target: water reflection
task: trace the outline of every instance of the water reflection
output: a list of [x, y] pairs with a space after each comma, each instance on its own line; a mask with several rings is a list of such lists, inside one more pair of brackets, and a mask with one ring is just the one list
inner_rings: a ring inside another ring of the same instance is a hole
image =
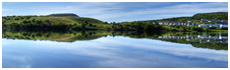
[[156, 39], [160, 40], [173, 42], [180, 43], [184, 43], [193, 45], [194, 47], [205, 48], [220, 50], [228, 50], [228, 38], [227, 34], [228, 35], [226, 31], [226, 33], [218, 32], [202, 33], [194, 33], [190, 32], [184, 33], [169, 33], [171, 32], [167, 33], [163, 35], [157, 37]]
[[[221, 34], [217, 33], [169, 33], [171, 32], [163, 33], [157, 33], [135, 32], [130, 32], [92, 31], [60, 32], [18, 32], [5, 31], [3, 34], [2, 60], [3, 68], [228, 68], [228, 49], [218, 48], [219, 47], [227, 47], [227, 43], [202, 43], [191, 40], [203, 39], [200, 37], [204, 36], [208, 37], [217, 36], [227, 36], [226, 32]], [[180, 37], [189, 36], [194, 37], [189, 40], [181, 38], [162, 38], [168, 36]], [[208, 47], [211, 45], [218, 46], [216, 47]], [[221, 40], [219, 39], [212, 39], [215, 40]], [[198, 48], [196, 46], [202, 46]], [[199, 38], [194, 38], [198, 36]]]
[[193, 36], [188, 35], [184, 36], [172, 36], [168, 35], [164, 36], [159, 36], [158, 39], [177, 39], [189, 41], [193, 41], [203, 43], [209, 43], [207, 42], [212, 43], [227, 43], [228, 39], [228, 36], [221, 36], [221, 32], [219, 36], [207, 36], [203, 35]]
[[29, 31], [3, 31], [3, 38], [10, 39], [18, 39], [35, 40], [48, 40], [62, 42], [72, 42], [77, 41], [92, 40], [97, 39], [103, 37], [111, 36], [113, 37], [117, 36], [121, 36], [133, 38], [143, 38], [160, 40], [165, 41], [180, 43], [190, 44], [194, 46], [194, 47], [205, 48], [220, 50], [228, 50], [228, 33], [226, 32], [165, 32], [153, 33], [143, 32], [127, 31], [123, 32], [117, 31], [119, 32], [113, 31], [78, 31], [60, 32], [47, 32]]

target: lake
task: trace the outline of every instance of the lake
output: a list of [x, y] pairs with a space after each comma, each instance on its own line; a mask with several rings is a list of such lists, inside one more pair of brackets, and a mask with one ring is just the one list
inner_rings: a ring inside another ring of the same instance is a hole
[[2, 67], [5, 68], [228, 68], [228, 32], [218, 32], [169, 32], [155, 33], [137, 32], [133, 31], [129, 32], [127, 31], [122, 32], [106, 31], [84, 31], [62, 32], [58, 32], [20, 31], [3, 31], [2, 36]]

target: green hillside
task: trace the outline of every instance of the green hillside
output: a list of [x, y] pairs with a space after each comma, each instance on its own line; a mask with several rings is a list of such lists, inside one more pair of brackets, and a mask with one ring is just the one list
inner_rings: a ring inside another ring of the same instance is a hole
[[102, 27], [104, 22], [101, 21], [96, 19], [83, 17], [71, 16], [64, 16], [60, 17], [52, 16], [3, 16], [2, 19], [3, 29], [24, 29], [28, 30], [30, 29], [41, 30], [45, 29], [45, 30], [49, 29], [47, 30], [63, 30], [70, 29], [68, 30], [75, 29], [93, 29]]
[[209, 20], [228, 20], [228, 12], [216, 12], [212, 13], [200, 13], [196, 14], [193, 16], [191, 17], [196, 20], [200, 20], [201, 18], [205, 18]]
[[211, 13], [200, 13], [196, 14], [191, 17], [179, 17], [169, 18], [157, 20], [148, 20], [151, 21], [159, 21], [157, 22], [161, 21], [174, 22], [172, 21], [177, 22], [186, 22], [190, 20], [200, 20], [201, 18], [205, 19], [203, 18], [210, 20], [228, 20], [228, 12], [215, 12]]
[[48, 30], [55, 31], [53, 30], [58, 31], [77, 30], [107, 30], [126, 31], [156, 31], [163, 30], [162, 27], [155, 24], [148, 23], [144, 22], [136, 22], [118, 23], [113, 23], [109, 24], [106, 22], [101, 21], [93, 18], [82, 17], [74, 16], [69, 16], [74, 14], [65, 15], [67, 14], [60, 15], [62, 14], [54, 15], [53, 13], [52, 15], [44, 16], [6, 16], [2, 17], [3, 19], [3, 30], [24, 30], [35, 31], [33, 30], [40, 31], [46, 31]]
[[162, 21], [167, 22], [185, 22], [193, 20], [198, 20], [201, 18], [205, 18], [211, 20], [225, 20], [229, 19], [227, 17], [228, 13], [226, 12], [217, 12], [215, 13], [203, 13], [197, 14], [192, 17], [182, 17], [172, 18], [157, 20], [140, 21], [128, 22], [114, 23], [116, 22], [110, 23], [104, 22], [93, 18], [81, 17], [78, 16], [74, 14], [53, 14], [45, 16], [3, 16], [2, 19], [3, 30], [35, 30], [39, 31], [44, 30], [58, 31], [77, 30], [105, 30], [124, 31], [146, 31], [150, 32], [163, 31], [211, 31], [208, 29], [194, 27], [180, 26], [172, 27], [166, 26], [162, 26], [157, 24], [153, 24], [153, 23], [162, 22]]

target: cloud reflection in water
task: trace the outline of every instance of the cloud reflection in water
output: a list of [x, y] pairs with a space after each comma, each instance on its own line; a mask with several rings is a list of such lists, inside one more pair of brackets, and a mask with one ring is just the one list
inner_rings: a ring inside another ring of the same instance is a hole
[[182, 44], [163, 41], [158, 40], [142, 39], [137, 39], [126, 37], [119, 36], [117, 37], [111, 37], [103, 37], [98, 39], [87, 41], [78, 41], [70, 43], [66, 42], [41, 41], [21, 40], [9, 40], [3, 39], [4, 43], [5, 42], [9, 44], [3, 44], [3, 67], [31, 67], [35, 68], [39, 67], [46, 68], [44, 67], [55, 68], [59, 67], [63, 68], [68, 67], [68, 68], [83, 67], [90, 67], [94, 68], [101, 67], [99, 68], [113, 67], [117, 67], [121, 68], [125, 67], [132, 68], [136, 67], [139, 68], [143, 67], [148, 68], [157, 68], [180, 67], [194, 67], [199, 68], [208, 67], [206, 68], [213, 67], [227, 67], [228, 59], [228, 50], [218, 50], [199, 48], [194, 47], [189, 44]]

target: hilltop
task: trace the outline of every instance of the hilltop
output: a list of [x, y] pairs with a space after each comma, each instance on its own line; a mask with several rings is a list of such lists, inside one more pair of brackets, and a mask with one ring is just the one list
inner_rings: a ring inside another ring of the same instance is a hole
[[196, 14], [191, 17], [178, 17], [168, 18], [157, 20], [148, 20], [151, 21], [156, 21], [161, 22], [161, 21], [176, 22], [184, 22], [198, 20], [202, 19], [215, 20], [228, 20], [228, 12], [213, 12], [211, 13], [200, 13]]
[[78, 15], [71, 13], [59, 13], [55, 14], [46, 15], [49, 16], [62, 17], [71, 16], [76, 17], [80, 17]]
[[193, 19], [198, 20], [202, 19], [203, 18], [210, 20], [228, 20], [228, 12], [215, 12], [211, 13], [199, 13], [192, 16]]
[[90, 23], [102, 23], [102, 21], [92, 18], [83, 17], [79, 17], [78, 15], [70, 13], [63, 13], [61, 14], [52, 14], [44, 16], [5, 16], [1, 17], [3, 18], [3, 23], [8, 23], [15, 22], [19, 23], [30, 22], [32, 23], [37, 21], [41, 21], [43, 23], [52, 22], [51, 24], [60, 23], [65, 23], [70, 24], [75, 23], [79, 23], [83, 22], [82, 23], [86, 21]]
[[4, 16], [2, 17], [3, 29], [15, 29], [32, 30], [73, 30], [79, 30], [86, 29], [84, 30], [91, 29], [96, 29], [102, 27], [104, 22], [93, 18], [81, 17], [77, 16], [79, 15], [68, 13], [64, 13], [66, 14], [52, 14], [45, 16]]

